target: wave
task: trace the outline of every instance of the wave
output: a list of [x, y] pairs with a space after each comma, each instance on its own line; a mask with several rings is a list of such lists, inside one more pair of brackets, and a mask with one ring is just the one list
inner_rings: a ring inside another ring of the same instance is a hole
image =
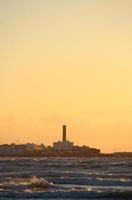
[[109, 199], [113, 198], [117, 200], [125, 200], [123, 199], [131, 200], [132, 198], [132, 192], [128, 191], [117, 191], [119, 192], [112, 190], [114, 191], [90, 191], [84, 190], [78, 191], [74, 190], [72, 191], [66, 191], [44, 192], [31, 192], [33, 193], [25, 192], [11, 192], [13, 191], [5, 192], [0, 192], [0, 198], [5, 198], [22, 199], [32, 199], [41, 198], [45, 199], [54, 198], [60, 198], [67, 199], [65, 198], [76, 199], [98, 199], [105, 198]]
[[51, 183], [50, 183], [46, 180], [42, 178], [40, 178], [40, 179], [34, 176], [33, 178], [32, 176], [32, 180], [31, 178], [29, 186], [32, 187], [34, 187], [37, 188], [35, 187], [40, 188], [48, 188], [53, 184]]
[[83, 185], [98, 186], [132, 186], [132, 180], [124, 179], [118, 179], [120, 180], [114, 179], [108, 179], [92, 178], [73, 178], [59, 177], [61, 178], [57, 177], [59, 178], [49, 178], [48, 180], [52, 181], [55, 184], [70, 184]]
[[20, 191], [20, 190], [37, 188], [41, 188], [45, 189], [50, 187], [51, 185], [52, 187], [52, 182], [48, 182], [48, 181], [42, 178], [38, 178], [34, 176], [35, 177], [30, 178], [26, 179], [28, 178], [23, 179], [25, 178], [8, 178], [4, 180], [1, 180], [0, 185], [0, 189], [2, 190], [6, 190], [10, 189]]

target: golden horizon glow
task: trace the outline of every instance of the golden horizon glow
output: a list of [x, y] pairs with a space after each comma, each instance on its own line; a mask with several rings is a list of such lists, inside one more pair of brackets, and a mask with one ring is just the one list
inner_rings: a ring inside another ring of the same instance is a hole
[[132, 151], [131, 145], [132, 135], [132, 62], [131, 54], [132, 50], [132, 0], [113, 0], [109, 1], [87, 0], [69, 0], [65, 1], [57, 0], [46, 1], [40, 0], [24, 0], [20, 1], [14, 0], [0, 0], [0, 11], [1, 15], [0, 24], [0, 36], [1, 40], [0, 51], [0, 89], [1, 93], [0, 104], [0, 132], [1, 138], [0, 143], [8, 143], [17, 142], [17, 140], [22, 143], [28, 142], [43, 143], [47, 145], [51, 145], [53, 141], [61, 139], [61, 127], [64, 122], [68, 127], [68, 135], [69, 139], [79, 145], [86, 145], [99, 148], [104, 152], [123, 151]]

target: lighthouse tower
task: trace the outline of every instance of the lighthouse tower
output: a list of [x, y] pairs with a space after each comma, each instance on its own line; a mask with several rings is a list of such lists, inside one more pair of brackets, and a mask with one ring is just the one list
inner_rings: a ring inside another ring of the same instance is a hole
[[66, 142], [67, 141], [66, 136], [66, 125], [63, 125], [62, 128], [62, 142]]
[[68, 141], [67, 138], [67, 130], [65, 129], [67, 129], [66, 125], [63, 125], [62, 128], [62, 141], [54, 142], [53, 145], [54, 150], [66, 151], [64, 150], [68, 151], [66, 150], [72, 150], [74, 146], [73, 142]]

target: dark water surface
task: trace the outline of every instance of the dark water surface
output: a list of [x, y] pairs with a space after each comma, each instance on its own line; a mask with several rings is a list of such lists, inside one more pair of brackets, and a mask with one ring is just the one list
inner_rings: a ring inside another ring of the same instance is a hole
[[0, 158], [0, 199], [28, 199], [32, 200], [37, 199], [52, 199], [65, 200], [78, 199], [107, 200], [105, 199], [112, 200], [116, 199], [123, 200], [132, 200], [132, 159], [128, 158]]

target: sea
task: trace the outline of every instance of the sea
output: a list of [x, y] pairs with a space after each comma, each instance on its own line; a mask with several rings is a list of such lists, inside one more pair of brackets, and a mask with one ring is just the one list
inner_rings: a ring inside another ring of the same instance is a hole
[[3, 200], [11, 199], [38, 200], [72, 200], [79, 199], [86, 200], [84, 199], [95, 200], [132, 200], [132, 158], [114, 158], [102, 157], [84, 158], [80, 157], [76, 158], [62, 158], [58, 157], [54, 158], [17, 158], [14, 157], [10, 158], [0, 158], [0, 199]]

